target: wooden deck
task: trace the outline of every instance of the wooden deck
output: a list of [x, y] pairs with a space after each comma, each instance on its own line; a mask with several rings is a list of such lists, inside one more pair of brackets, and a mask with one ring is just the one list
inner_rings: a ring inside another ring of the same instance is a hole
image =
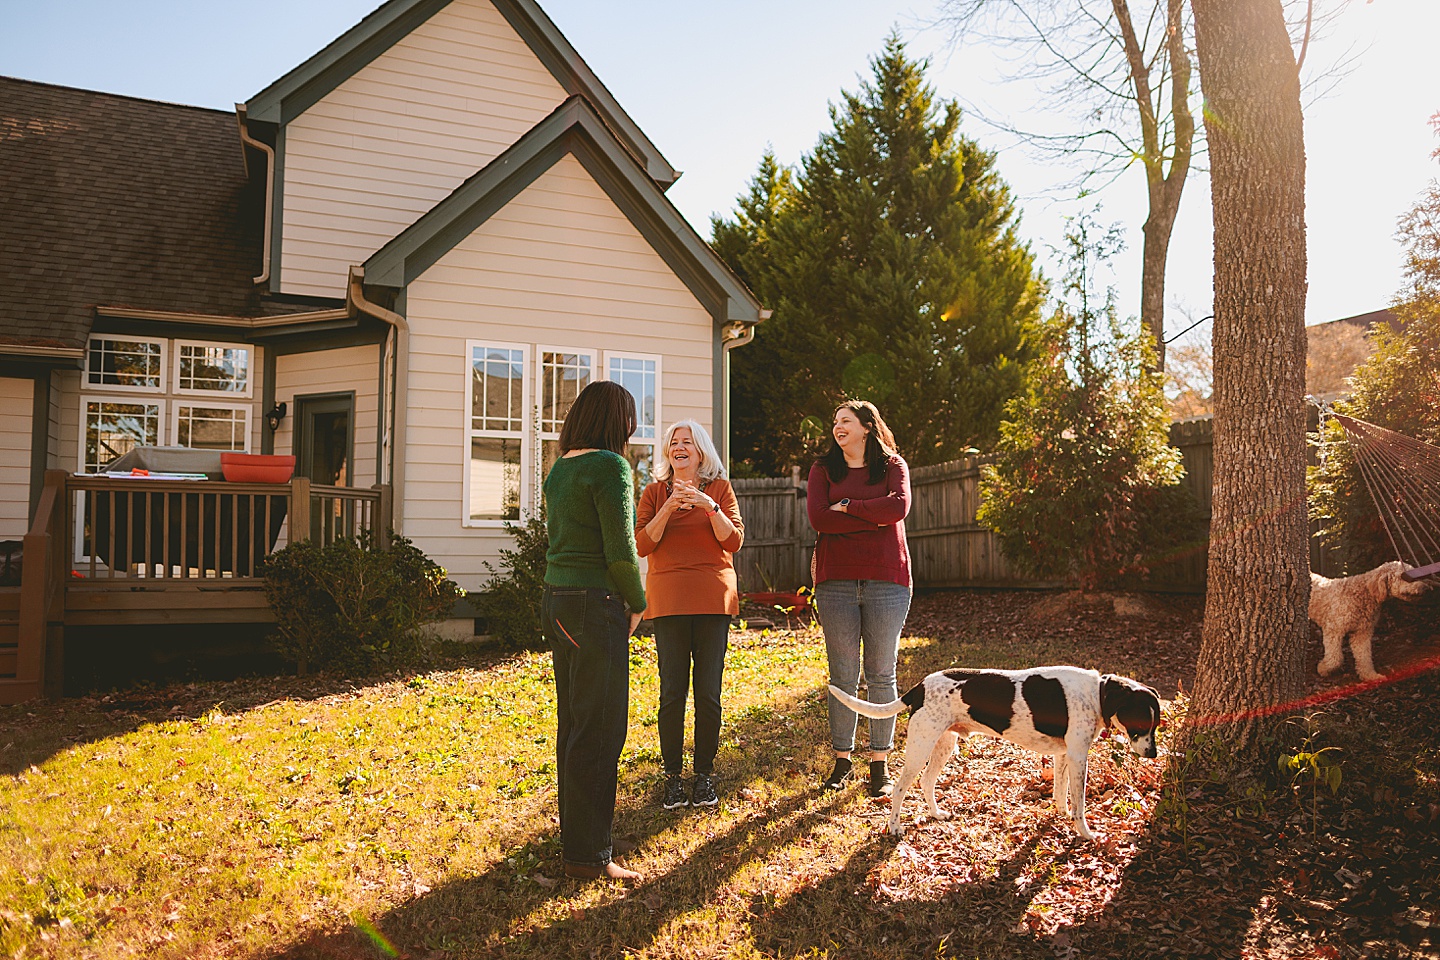
[[68, 626], [252, 623], [274, 622], [261, 577], [264, 558], [291, 541], [369, 535], [381, 550], [387, 545], [393, 520], [391, 488], [381, 485], [366, 489], [315, 485], [300, 477], [287, 484], [244, 484], [75, 476], [51, 470], [23, 548], [21, 586], [0, 588], [0, 705], [58, 693], [63, 672], [63, 630]]

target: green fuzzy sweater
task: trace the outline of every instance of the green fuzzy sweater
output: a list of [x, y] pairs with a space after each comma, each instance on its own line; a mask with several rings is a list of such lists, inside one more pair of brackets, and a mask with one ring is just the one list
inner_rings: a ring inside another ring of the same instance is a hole
[[607, 588], [622, 597], [631, 611], [644, 611], [646, 602], [634, 537], [635, 522], [632, 471], [629, 463], [617, 453], [603, 450], [557, 460], [544, 481], [549, 542], [545, 582], [553, 586]]

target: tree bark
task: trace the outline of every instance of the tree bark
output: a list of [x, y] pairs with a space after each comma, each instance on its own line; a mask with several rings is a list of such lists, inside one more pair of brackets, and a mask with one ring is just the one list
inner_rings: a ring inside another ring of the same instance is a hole
[[1304, 415], [1306, 252], [1304, 213], [1305, 160], [1298, 71], [1283, 20], [1281, 0], [1192, 0], [1211, 163], [1214, 231], [1214, 487], [1206, 607], [1196, 684], [1182, 745], [1191, 748], [1209, 742], [1211, 759], [1239, 767], [1274, 761], [1260, 753], [1265, 738], [1301, 691], [1309, 593], [1305, 476]]

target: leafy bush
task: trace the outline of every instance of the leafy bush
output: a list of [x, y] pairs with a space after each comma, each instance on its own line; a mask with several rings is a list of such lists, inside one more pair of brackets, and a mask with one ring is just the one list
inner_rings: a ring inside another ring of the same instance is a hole
[[484, 565], [491, 578], [477, 604], [488, 625], [488, 632], [510, 647], [538, 649], [544, 645], [540, 613], [549, 540], [545, 519], [543, 513], [529, 516], [520, 523], [507, 522], [504, 527], [515, 541], [515, 547], [500, 551], [499, 569], [487, 561]]
[[278, 621], [271, 642], [280, 654], [296, 661], [301, 675], [313, 668], [363, 672], [406, 665], [418, 657], [421, 645], [420, 627], [444, 618], [464, 592], [440, 568], [406, 538], [393, 536], [388, 550], [374, 549], [369, 533], [357, 538], [342, 538], [322, 547], [311, 539], [293, 543], [272, 555], [264, 566], [265, 589]]
[[1134, 576], [1147, 576], [1157, 557], [1193, 537], [1199, 515], [1192, 498], [1178, 482], [1183, 474], [1179, 452], [1168, 444], [1168, 419], [1161, 375], [1151, 371], [1154, 351], [1142, 331], [1129, 332], [1117, 318], [1113, 291], [1108, 292], [1099, 311], [1091, 308], [1093, 261], [1103, 259], [1120, 247], [1113, 229], [1093, 245], [1088, 235], [1094, 225], [1082, 220], [1067, 235], [1073, 261], [1065, 289], [1072, 302], [1060, 302], [1044, 330], [1044, 356], [1032, 367], [1026, 392], [1008, 403], [995, 460], [983, 468], [979, 520], [997, 533], [1007, 559], [1025, 574], [1073, 581], [1086, 590], [1118, 586]]

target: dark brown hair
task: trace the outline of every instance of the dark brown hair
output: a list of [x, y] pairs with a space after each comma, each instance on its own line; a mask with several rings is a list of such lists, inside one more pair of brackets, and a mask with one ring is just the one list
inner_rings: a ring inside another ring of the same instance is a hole
[[[879, 483], [885, 476], [891, 458], [898, 455], [893, 433], [885, 422], [874, 404], [864, 400], [846, 400], [836, 407], [837, 414], [842, 409], [848, 409], [868, 430], [864, 454], [870, 483]], [[821, 458], [832, 483], [837, 483], [844, 479], [849, 469], [843, 451], [834, 437], [832, 428], [829, 448]]]
[[566, 415], [559, 437], [559, 445], [562, 455], [572, 450], [592, 448], [605, 449], [623, 455], [627, 444], [637, 425], [636, 405], [632, 394], [620, 384], [609, 380], [600, 380], [590, 384], [579, 393]]

